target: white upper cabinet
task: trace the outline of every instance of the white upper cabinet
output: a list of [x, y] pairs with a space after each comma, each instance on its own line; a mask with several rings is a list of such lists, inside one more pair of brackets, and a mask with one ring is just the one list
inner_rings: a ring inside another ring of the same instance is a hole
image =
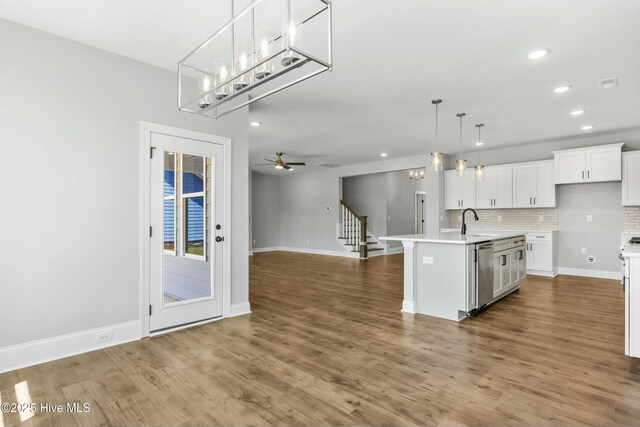
[[462, 177], [457, 176], [456, 171], [452, 170], [445, 171], [445, 209], [449, 210], [471, 208], [475, 208], [476, 191], [475, 180], [475, 174], [473, 168], [470, 168], [464, 176]]
[[540, 161], [513, 165], [513, 202], [512, 207], [517, 208], [544, 208], [556, 206], [555, 188], [553, 168], [553, 161]]
[[622, 156], [622, 206], [640, 206], [640, 151], [635, 151], [633, 152], [625, 152]]
[[618, 143], [608, 145], [558, 151], [554, 151], [554, 162], [555, 184], [561, 184], [591, 182], [595, 182], [618, 181], [622, 179], [621, 160], [621, 148], [624, 143]]
[[484, 180], [476, 182], [476, 207], [479, 209], [504, 208], [512, 208], [512, 166], [486, 166], [484, 173]]

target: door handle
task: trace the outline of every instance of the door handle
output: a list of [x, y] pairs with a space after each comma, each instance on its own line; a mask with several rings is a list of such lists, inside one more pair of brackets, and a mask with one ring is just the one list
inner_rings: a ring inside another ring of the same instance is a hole
[[215, 239], [216, 242], [222, 242], [224, 239], [224, 237], [220, 236], [216, 236]]

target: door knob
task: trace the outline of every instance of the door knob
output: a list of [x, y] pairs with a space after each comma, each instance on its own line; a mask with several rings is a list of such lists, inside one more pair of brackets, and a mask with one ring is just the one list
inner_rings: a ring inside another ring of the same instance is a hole
[[216, 236], [215, 239], [216, 242], [222, 242], [224, 239], [224, 237], [220, 236]]

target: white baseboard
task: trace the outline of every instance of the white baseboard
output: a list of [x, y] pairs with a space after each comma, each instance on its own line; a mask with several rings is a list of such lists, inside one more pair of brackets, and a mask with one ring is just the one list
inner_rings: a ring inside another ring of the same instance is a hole
[[[141, 322], [138, 320], [130, 322], [103, 327], [20, 344], [0, 349], [0, 373], [6, 372], [67, 357], [141, 339]], [[112, 331], [113, 336], [112, 340], [102, 343], [96, 343], [96, 335]]]
[[402, 307], [402, 312], [411, 313], [416, 313], [415, 303], [416, 302], [412, 301], [403, 300]]
[[320, 255], [335, 256], [353, 258], [360, 258], [358, 253], [335, 251], [322, 250], [305, 248], [281, 247], [269, 247], [265, 248], [253, 249], [254, 253], [262, 252], [283, 251], [302, 253], [315, 254]]
[[230, 312], [228, 317], [234, 317], [251, 313], [250, 303], [248, 301], [246, 302], [236, 304], [232, 304], [230, 308]]
[[586, 269], [579, 269], [573, 268], [559, 267], [558, 273], [561, 274], [587, 277], [607, 279], [615, 279], [620, 280], [622, 279], [622, 275], [621, 271], [592, 270]]
[[254, 252], [253, 254], [253, 250], [252, 250], [250, 251], [249, 252], [249, 256], [253, 256]]
[[283, 250], [278, 247], [266, 247], [262, 248], [253, 248], [252, 253], [256, 253], [269, 252], [281, 250]]
[[386, 254], [389, 255], [395, 254], [404, 253], [404, 247], [399, 247], [395, 248], [392, 248], [388, 249]]
[[550, 278], [557, 276], [557, 273], [552, 272], [548, 271], [528, 270], [527, 271], [527, 275], [541, 276], [546, 277], [552, 277]]

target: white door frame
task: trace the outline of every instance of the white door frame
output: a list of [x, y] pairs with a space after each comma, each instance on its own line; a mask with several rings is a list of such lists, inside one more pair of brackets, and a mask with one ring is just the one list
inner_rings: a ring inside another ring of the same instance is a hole
[[222, 243], [223, 255], [223, 279], [222, 288], [223, 310], [222, 318], [229, 317], [231, 310], [231, 224], [232, 220], [231, 211], [231, 139], [226, 137], [148, 122], [140, 121], [140, 242], [140, 303], [141, 337], [150, 336], [149, 314], [150, 288], [150, 264], [149, 241], [150, 213], [150, 201], [149, 194], [150, 190], [151, 142], [151, 137], [153, 133], [213, 143], [222, 145], [224, 149], [224, 193], [223, 224], [225, 224], [225, 238]]

